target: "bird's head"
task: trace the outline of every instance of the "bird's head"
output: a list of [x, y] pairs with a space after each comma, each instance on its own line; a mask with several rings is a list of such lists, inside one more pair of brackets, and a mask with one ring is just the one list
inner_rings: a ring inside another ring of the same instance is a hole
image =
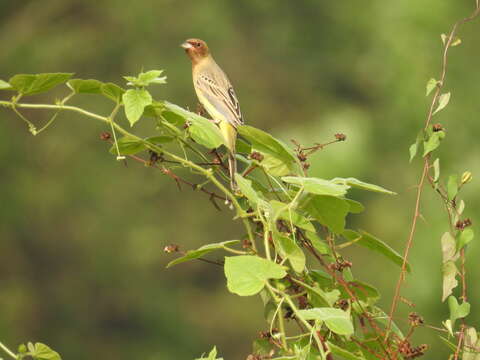
[[210, 53], [207, 45], [205, 41], [198, 39], [188, 39], [180, 46], [184, 48], [187, 54], [193, 62], [198, 62], [204, 58], [208, 57]]

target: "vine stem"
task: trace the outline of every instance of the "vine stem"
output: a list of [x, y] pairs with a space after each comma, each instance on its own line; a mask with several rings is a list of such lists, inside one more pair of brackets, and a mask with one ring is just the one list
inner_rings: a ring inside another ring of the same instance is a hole
[[269, 289], [273, 292], [279, 294], [288, 304], [294, 313], [297, 318], [301, 321], [310, 332], [314, 338], [316, 342], [322, 357], [322, 359], [325, 359], [327, 354], [326, 354], [321, 341], [315, 328], [311, 326], [309, 322], [302, 317], [299, 313], [299, 311], [295, 304], [289, 295], [279, 290], [274, 287], [268, 282], [266, 284]]
[[[394, 297], [392, 301], [387, 328], [385, 334], [384, 342], [387, 343], [392, 324], [393, 318], [397, 308], [401, 290], [401, 287], [405, 279], [406, 271], [406, 266], [410, 250], [412, 246], [416, 228], [417, 220], [419, 216], [419, 211], [422, 192], [429, 169], [429, 156], [427, 155], [424, 159], [423, 171], [418, 185], [415, 206], [415, 210], [410, 232], [404, 252], [402, 266], [400, 275], [396, 285]], [[457, 32], [459, 26], [476, 18], [480, 13], [480, 5], [477, 0], [475, 9], [471, 15], [456, 22], [453, 26], [450, 32], [444, 47], [442, 61], [441, 77], [437, 85], [429, 110], [426, 121], [425, 122], [424, 131], [427, 130], [430, 124], [434, 113], [434, 109], [441, 92], [444, 86], [448, 63], [448, 52]]]
[[112, 125], [118, 131], [124, 135], [132, 138], [144, 144], [150, 149], [159, 153], [162, 153], [177, 161], [184, 166], [195, 170], [200, 173], [212, 182], [220, 191], [224, 193], [231, 203], [237, 210], [237, 217], [240, 217], [246, 229], [249, 240], [252, 245], [252, 249], [257, 252], [255, 241], [251, 227], [246, 215], [246, 213], [241, 207], [234, 194], [227, 189], [213, 174], [212, 169], [206, 169], [189, 160], [188, 160], [169, 152], [158, 146], [129, 132], [115, 122], [111, 122], [109, 117], [102, 116], [75, 106], [44, 104], [18, 103], [14, 103], [9, 101], [0, 101], [0, 105], [8, 108], [15, 109], [16, 107], [29, 109], [66, 110], [72, 111], [103, 122]]
[[398, 303], [400, 296], [401, 285], [405, 279], [405, 276], [407, 268], [407, 261], [411, 247], [412, 247], [414, 236], [416, 231], [416, 227], [417, 221], [420, 215], [420, 209], [421, 197], [424, 183], [429, 169], [427, 160], [425, 161], [420, 181], [418, 185], [414, 214], [410, 231], [410, 233], [404, 253], [401, 271], [399, 279], [396, 285], [395, 292], [390, 311], [388, 324], [385, 335], [385, 342], [387, 341], [391, 327], [393, 319]]
[[17, 355], [15, 354], [9, 349], [1, 342], [0, 343], [0, 348], [6, 352], [9, 356], [16, 360], [17, 359]]
[[[277, 297], [271, 288], [267, 286], [267, 288], [269, 291], [273, 299], [276, 301], [277, 305], [277, 309], [275, 313], [279, 313], [277, 315], [280, 334], [282, 346], [288, 351], [288, 344], [286, 338], [285, 326], [284, 321], [282, 308], [282, 304], [284, 300], [285, 299], [278, 299]], [[271, 327], [272, 329], [274, 319], [273, 317]]]
[[117, 104], [108, 118], [111, 128], [114, 140], [114, 144], [116, 149], [117, 155], [117, 160], [124, 160], [125, 158], [126, 157], [121, 155], [115, 130], [114, 125], [114, 119], [120, 107], [120, 105], [118, 102]]

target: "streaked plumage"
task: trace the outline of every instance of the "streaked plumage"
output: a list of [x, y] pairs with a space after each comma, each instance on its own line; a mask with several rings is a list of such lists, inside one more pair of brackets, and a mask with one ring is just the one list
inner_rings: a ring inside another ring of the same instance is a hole
[[204, 41], [197, 39], [190, 39], [181, 45], [186, 51], [192, 62], [192, 74], [194, 87], [198, 98], [200, 102], [213, 119], [218, 125], [229, 150], [229, 165], [232, 188], [235, 187], [234, 175], [236, 171], [235, 149], [235, 145], [237, 134], [236, 128], [243, 123], [243, 120], [239, 103], [234, 90], [228, 78], [212, 57], [210, 53], [207, 45]]

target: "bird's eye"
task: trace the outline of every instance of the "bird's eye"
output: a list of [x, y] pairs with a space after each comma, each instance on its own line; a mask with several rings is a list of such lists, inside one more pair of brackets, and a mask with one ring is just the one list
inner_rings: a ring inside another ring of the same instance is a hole
[[200, 47], [202, 45], [198, 42], [196, 43], [195, 44], [196, 47]]

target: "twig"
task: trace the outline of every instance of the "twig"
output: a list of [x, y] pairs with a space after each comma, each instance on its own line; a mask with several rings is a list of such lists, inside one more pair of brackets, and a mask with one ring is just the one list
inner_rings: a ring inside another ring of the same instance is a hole
[[353, 337], [351, 337], [351, 340], [364, 349], [370, 353], [377, 358], [383, 360], [386, 358], [382, 356], [382, 355], [376, 352], [372, 349], [371, 349], [355, 338]]
[[[194, 190], [199, 190], [209, 195], [211, 199], [218, 199], [224, 201], [228, 199], [213, 192], [207, 190], [202, 187], [199, 187], [175, 174], [169, 169], [165, 167], [160, 167], [156, 164], [150, 165], [148, 161], [142, 158], [135, 155], [128, 155], [128, 157], [147, 166], [153, 167], [159, 170], [164, 174], [173, 178], [176, 182], [180, 191], [181, 189], [180, 182], [190, 186]], [[218, 204], [216, 207], [218, 208]]]
[[466, 325], [462, 324], [460, 333], [456, 349], [454, 355], [454, 360], [458, 360], [460, 352], [461, 347], [464, 340], [465, 332], [465, 326]]
[[307, 151], [306, 155], [308, 156], [319, 150], [323, 150], [326, 146], [336, 143], [343, 140], [336, 139], [322, 144], [317, 144], [314, 146], [305, 148], [301, 148], [301, 151]]

